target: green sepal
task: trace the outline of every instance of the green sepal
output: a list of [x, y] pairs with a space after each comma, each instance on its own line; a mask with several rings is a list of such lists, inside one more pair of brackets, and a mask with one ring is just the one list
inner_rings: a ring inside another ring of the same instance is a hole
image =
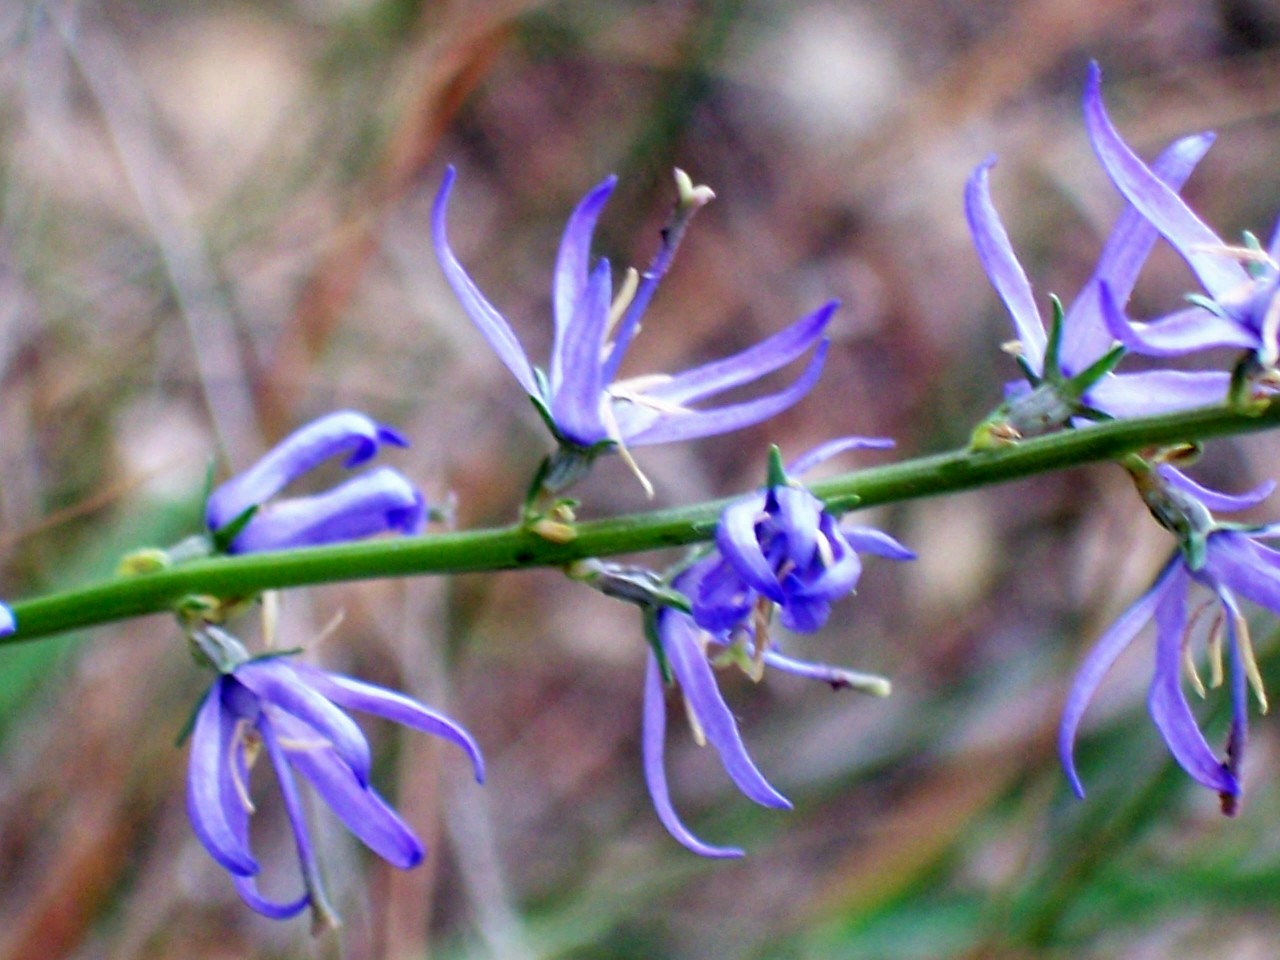
[[1191, 304], [1202, 308], [1222, 319], [1230, 319], [1226, 313], [1222, 305], [1212, 298], [1206, 295], [1198, 293], [1190, 293], [1183, 298]]
[[671, 685], [674, 681], [673, 674], [657, 631], [657, 622], [658, 608], [648, 608], [644, 610], [643, 621], [644, 634], [646, 641], [655, 655], [659, 668], [661, 677], [665, 685]]
[[1033, 387], [1039, 386], [1042, 381], [1042, 377], [1035, 370], [1025, 356], [1019, 354], [1014, 357], [1016, 363], [1026, 379]]
[[1056, 295], [1050, 293], [1051, 317], [1043, 367], [1043, 379], [1053, 382], [1060, 382], [1062, 377], [1060, 366], [1060, 353], [1063, 334], [1064, 309], [1060, 300]]
[[213, 552], [217, 554], [226, 554], [229, 550], [232, 543], [245, 528], [261, 508], [256, 503], [245, 510], [228, 523], [210, 534]]
[[776, 444], [771, 444], [768, 453], [767, 486], [771, 488], [790, 486], [790, 481], [786, 472], [780, 449]]
[[1244, 356], [1232, 370], [1228, 393], [1228, 405], [1234, 412], [1247, 416], [1259, 416], [1270, 408], [1270, 400], [1263, 398], [1256, 398], [1251, 394], [1255, 377], [1265, 372], [1261, 362], [1255, 353], [1249, 353]]
[[1063, 383], [1064, 394], [1078, 400], [1093, 386], [1116, 368], [1127, 352], [1125, 346], [1117, 344], [1087, 368]]
[[1193, 530], [1188, 532], [1180, 544], [1180, 548], [1183, 554], [1187, 568], [1192, 572], [1202, 569], [1207, 561], [1207, 544], [1208, 536], [1205, 531]]
[[199, 712], [212, 687], [210, 685], [191, 710], [175, 737], [174, 745], [177, 749], [183, 747], [192, 734]]
[[[1267, 263], [1261, 260], [1248, 259], [1244, 261], [1245, 268], [1251, 279], [1258, 280], [1264, 278], [1269, 268]], [[1244, 248], [1252, 253], [1266, 256], [1266, 252], [1255, 234], [1247, 230], [1242, 233]]]

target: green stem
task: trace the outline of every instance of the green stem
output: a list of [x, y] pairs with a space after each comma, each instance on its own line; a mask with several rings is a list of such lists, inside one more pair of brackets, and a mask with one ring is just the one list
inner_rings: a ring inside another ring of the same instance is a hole
[[[142, 615], [171, 611], [184, 596], [203, 593], [228, 598], [251, 596], [266, 589], [384, 577], [505, 570], [539, 566], [563, 566], [577, 560], [683, 545], [710, 539], [725, 500], [577, 524], [577, 537], [565, 543], [553, 543], [517, 526], [363, 542], [195, 561], [157, 572], [110, 580], [13, 604], [19, 630], [5, 641], [15, 642]], [[1099, 425], [1028, 440], [1014, 446], [974, 453], [966, 449], [855, 472], [813, 484], [810, 489], [837, 511], [961, 491], [1082, 464], [1115, 459], [1142, 448], [1269, 429], [1280, 425], [1280, 403], [1253, 417], [1223, 407]]]

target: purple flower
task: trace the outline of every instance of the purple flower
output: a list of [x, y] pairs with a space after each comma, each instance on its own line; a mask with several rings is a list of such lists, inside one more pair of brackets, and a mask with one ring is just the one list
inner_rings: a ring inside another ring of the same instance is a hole
[[832, 601], [854, 591], [862, 570], [859, 551], [897, 560], [914, 559], [914, 554], [884, 532], [861, 526], [843, 526], [812, 493], [789, 478], [844, 450], [892, 447], [892, 440], [851, 437], [824, 444], [783, 470], [776, 448], [771, 452], [770, 484], [764, 489], [733, 502], [723, 512], [715, 534], [720, 560], [708, 568], [692, 594], [694, 619], [709, 630], [733, 630], [748, 618], [761, 597], [779, 607], [783, 626], [801, 632], [814, 632], [826, 624]]
[[[317, 928], [337, 922], [326, 899], [295, 776], [300, 774], [354, 835], [386, 861], [403, 870], [417, 865], [425, 855], [422, 843], [369, 783], [371, 760], [367, 740], [343, 710], [367, 712], [451, 741], [467, 753], [478, 781], [483, 782], [483, 757], [470, 735], [453, 721], [397, 692], [277, 657], [246, 660], [215, 681], [198, 710], [192, 734], [187, 802], [193, 830], [213, 858], [230, 873], [241, 898], [253, 909], [273, 919], [286, 919], [310, 907]], [[262, 749], [271, 762], [295, 840], [303, 883], [302, 893], [294, 900], [272, 901], [258, 891], [256, 878], [261, 869], [250, 848], [249, 818], [254, 809], [250, 789], [250, 771]]]
[[[1280, 536], [1280, 523], [1251, 529], [1222, 527], [1214, 522], [1208, 509], [1237, 510], [1257, 503], [1273, 489], [1270, 483], [1246, 495], [1230, 496], [1206, 489], [1164, 466], [1138, 484], [1158, 520], [1181, 536], [1182, 548], [1166, 565], [1151, 588], [1108, 630], [1085, 659], [1069, 692], [1059, 732], [1059, 752], [1068, 780], [1078, 796], [1085, 794], [1073, 761], [1074, 742], [1082, 716], [1106, 672], [1148, 622], [1154, 621], [1156, 630], [1155, 669], [1147, 700], [1150, 714], [1176, 761], [1191, 777], [1222, 796], [1224, 812], [1232, 813], [1241, 790], [1239, 778], [1247, 734], [1247, 689], [1251, 683], [1265, 713], [1266, 701], [1246, 622], [1239, 608], [1238, 595], [1280, 615], [1280, 553], [1258, 541]], [[1205, 629], [1210, 655], [1213, 686], [1222, 681], [1222, 639], [1229, 649], [1232, 719], [1224, 761], [1210, 749], [1190, 708], [1182, 684], [1183, 671], [1202, 697], [1205, 693], [1190, 647], [1196, 626], [1206, 620], [1202, 606], [1188, 617], [1188, 596], [1194, 584], [1208, 589], [1220, 612]]]
[[[762, 342], [735, 355], [673, 375], [653, 375], [618, 381], [617, 372], [658, 284], [668, 268], [690, 216], [713, 195], [704, 187], [694, 188], [685, 176], [681, 181], [681, 203], [652, 265], [640, 278], [632, 272], [615, 298], [608, 261], [602, 258], [591, 264], [590, 246], [595, 224], [616, 182], [611, 176], [586, 195], [571, 215], [560, 243], [552, 287], [554, 334], [549, 370], [534, 368], [507, 321], [483, 295], [451, 251], [446, 234], [446, 210], [456, 171], [447, 169], [431, 217], [434, 243], [443, 272], [469, 316], [538, 408], [562, 448], [590, 454], [633, 446], [686, 440], [733, 431], [761, 421], [791, 406], [805, 395], [820, 375], [828, 343], [821, 335], [837, 305], [833, 301]], [[801, 375], [787, 388], [763, 397], [706, 409], [694, 405], [750, 383], [791, 363], [813, 348], [813, 353]]]
[[[1017, 259], [990, 197], [989, 172], [996, 160], [992, 156], [973, 171], [966, 188], [966, 214], [981, 264], [1013, 318], [1019, 360], [1034, 390], [1021, 383], [1012, 387], [1006, 422], [1022, 436], [1060, 427], [1079, 414], [1137, 417], [1207, 405], [1223, 399], [1229, 382], [1226, 373], [1158, 370], [1121, 374], [1111, 372], [1120, 355], [1112, 355], [1115, 323], [1159, 234], [1134, 205], [1126, 208], [1115, 225], [1090, 279], [1064, 313], [1057, 313], [1047, 334], [1029, 282]], [[1203, 134], [1178, 140], [1162, 153], [1148, 173], [1173, 198], [1213, 141], [1212, 135]], [[1085, 92], [1086, 117], [1097, 92], [1092, 84]]]
[[[399, 472], [385, 467], [357, 476], [324, 493], [268, 502], [291, 482], [333, 457], [345, 455], [347, 469], [365, 463], [377, 454], [381, 445], [407, 446], [407, 441], [396, 431], [352, 410], [323, 416], [285, 438], [251, 468], [221, 484], [209, 497], [206, 512], [207, 527], [216, 536], [226, 528], [234, 534], [226, 548], [231, 554], [284, 549], [359, 539], [387, 531], [411, 533], [419, 528], [427, 510], [423, 495]], [[248, 510], [257, 510], [240, 529], [235, 529]]]
[[[728, 775], [743, 794], [765, 807], [789, 809], [791, 804], [764, 778], [747, 753], [734, 718], [716, 684], [713, 666], [733, 662], [759, 680], [766, 665], [795, 675], [824, 682], [837, 689], [857, 689], [880, 696], [889, 695], [889, 681], [879, 677], [787, 657], [748, 619], [724, 629], [705, 629], [691, 615], [667, 606], [655, 614], [650, 639], [660, 648], [662, 660], [651, 650], [648, 659], [643, 707], [642, 752], [647, 785], [659, 819], [674, 838], [691, 851], [706, 857], [727, 858], [743, 856], [741, 848], [710, 846], [693, 835], [677, 816], [670, 797], [665, 767], [666, 710], [663, 677], [665, 665], [682, 695], [695, 739], [700, 744], [709, 743], [716, 750]], [[698, 596], [701, 582], [721, 561], [712, 553], [678, 575], [671, 586], [689, 596]], [[755, 654], [747, 648], [754, 643]]]
[[16, 631], [17, 625], [12, 609], [7, 605], [0, 601], [0, 636], [7, 636], [12, 634]]
[[1264, 251], [1249, 237], [1247, 247], [1231, 247], [1198, 218], [1159, 172], [1148, 168], [1121, 139], [1107, 115], [1100, 93], [1101, 70], [1092, 64], [1085, 96], [1085, 122], [1096, 154], [1120, 193], [1175, 249], [1189, 265], [1208, 296], [1191, 298], [1196, 305], [1148, 325], [1131, 325], [1122, 315], [1111, 318], [1111, 333], [1131, 350], [1157, 356], [1175, 356], [1216, 346], [1250, 349], [1265, 368], [1274, 367], [1280, 354], [1280, 305], [1276, 296], [1280, 278], [1280, 229], [1273, 236], [1268, 249]]

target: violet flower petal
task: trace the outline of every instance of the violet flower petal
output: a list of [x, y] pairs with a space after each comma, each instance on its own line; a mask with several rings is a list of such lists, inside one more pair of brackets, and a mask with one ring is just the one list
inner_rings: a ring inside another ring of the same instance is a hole
[[223, 483], [213, 491], [208, 500], [206, 518], [209, 529], [216, 531], [251, 507], [261, 504], [279, 492], [295, 479], [335, 456], [346, 453], [345, 467], [353, 467], [375, 456], [381, 443], [408, 446], [404, 437], [395, 430], [375, 422], [364, 414], [348, 410], [326, 415], [302, 427], [277, 444], [253, 466]]
[[839, 301], [830, 301], [814, 312], [801, 318], [782, 330], [733, 355], [672, 375], [669, 380], [645, 390], [645, 395], [667, 404], [684, 405], [714, 396], [727, 390], [753, 382], [791, 363], [819, 342], [825, 328], [839, 305]]
[[[598, 218], [616, 183], [616, 177], [610, 176], [587, 194], [579, 203], [569, 218], [560, 243], [553, 280], [553, 305], [555, 334], [549, 373], [553, 395], [568, 376], [574, 376], [581, 372], [580, 359], [572, 359], [567, 356], [574, 348], [571, 327], [588, 285], [591, 241]], [[603, 351], [604, 337], [602, 332], [600, 339], [600, 350], [590, 360], [589, 367], [600, 368]], [[607, 318], [608, 302], [603, 310]]]
[[456, 175], [454, 168], [450, 165], [446, 170], [433, 206], [432, 217], [433, 244], [443, 273], [467, 313], [503, 363], [511, 372], [528, 395], [536, 397], [540, 395], [534, 371], [513, 330], [502, 316], [483, 295], [452, 252], [447, 239], [446, 221], [448, 200]]
[[777, 603], [784, 602], [785, 596], [772, 566], [764, 553], [756, 527], [765, 517], [766, 496], [762, 491], [742, 497], [725, 508], [716, 527], [716, 543], [722, 555], [731, 562], [735, 570], [750, 587]]
[[678, 817], [671, 801], [664, 760], [665, 746], [666, 708], [661, 673], [655, 656], [650, 651], [647, 661], [643, 703], [642, 750], [645, 778], [654, 807], [659, 819], [672, 837], [695, 854], [711, 858], [740, 858], [745, 852], [741, 848], [712, 846], [701, 841], [688, 830]]
[[976, 168], [966, 184], [965, 210], [974, 245], [983, 268], [1009, 312], [1025, 358], [1034, 370], [1042, 372], [1047, 340], [1042, 318], [1036, 305], [1032, 287], [1014, 252], [1007, 233], [1001, 222], [990, 197], [989, 172], [997, 160], [992, 155]]
[[[694, 410], [681, 414], [664, 414], [657, 417], [649, 416], [650, 425], [639, 427], [633, 434], [623, 427], [622, 434], [627, 444], [634, 446], [690, 440], [734, 431], [768, 419], [794, 405], [810, 391], [820, 376], [830, 342], [824, 339], [818, 343], [810, 360], [800, 377], [784, 390], [758, 399], [707, 410]], [[634, 406], [624, 407], [618, 412], [638, 409]]]
[[210, 688], [197, 713], [191, 737], [187, 791], [188, 815], [197, 838], [214, 859], [233, 875], [244, 876], [256, 874], [260, 868], [248, 847], [247, 835], [234, 829], [228, 817], [224, 787], [232, 778], [224, 766], [230, 757], [236, 719], [222, 706], [221, 691], [226, 680], [220, 677]]
[[1210, 789], [1233, 796], [1239, 794], [1239, 784], [1218, 759], [1208, 745], [1189, 707], [1181, 684], [1186, 620], [1186, 589], [1190, 580], [1180, 564], [1175, 569], [1170, 588], [1161, 592], [1155, 610], [1157, 633], [1156, 667], [1148, 697], [1148, 706], [1151, 716], [1175, 759], [1192, 778]]
[[1078, 727], [1088, 705], [1105, 675], [1136, 635], [1151, 619], [1162, 597], [1169, 593], [1185, 589], [1186, 577], [1179, 557], [1174, 555], [1151, 588], [1108, 629], [1091, 650], [1077, 672], [1067, 696], [1059, 728], [1058, 743], [1059, 757], [1070, 786], [1077, 797], [1083, 798], [1085, 792], [1075, 767], [1073, 751]]
[[1189, 352], [1215, 347], [1256, 349], [1262, 342], [1256, 332], [1228, 318], [1218, 316], [1203, 307], [1195, 306], [1174, 313], [1160, 320], [1143, 324], [1134, 324], [1119, 310], [1102, 310], [1108, 333], [1132, 352], [1159, 357], [1181, 356]]
[[668, 622], [674, 626], [665, 632], [660, 631], [668, 661], [686, 699], [709, 742], [719, 753], [726, 772], [745, 796], [764, 806], [791, 810], [791, 803], [769, 784], [747, 754], [733, 717], [717, 687], [712, 669], [695, 640], [696, 626], [688, 615], [667, 611]]
[[1249, 535], [1235, 531], [1217, 531], [1210, 535], [1204, 574], [1212, 589], [1214, 582], [1222, 585], [1280, 616], [1280, 553], [1255, 542]]
[[310, 726], [318, 736], [327, 741], [353, 772], [362, 784], [367, 784], [372, 764], [368, 743], [355, 722], [319, 692], [309, 686], [290, 664], [279, 658], [248, 661], [235, 670], [234, 678], [265, 704], [273, 704]]
[[1101, 71], [1096, 63], [1090, 65], [1084, 100], [1085, 123], [1090, 141], [1101, 163], [1119, 191], [1179, 252], [1208, 292], [1216, 299], [1248, 284], [1248, 274], [1240, 264], [1216, 251], [1223, 246], [1221, 239], [1185, 204], [1173, 189], [1159, 179], [1132, 151], [1122, 140], [1107, 115], [1100, 91]]
[[293, 669], [305, 678], [307, 684], [334, 703], [343, 708], [372, 714], [410, 728], [446, 739], [460, 748], [471, 761], [476, 781], [483, 784], [485, 773], [484, 761], [479, 747], [473, 737], [457, 723], [403, 694], [346, 676], [327, 672], [304, 664], [292, 664]]
[[892, 449], [896, 443], [890, 438], [877, 438], [850, 436], [825, 442], [802, 455], [786, 466], [786, 474], [798, 477], [834, 456], [849, 450], [862, 449]]
[[852, 549], [860, 553], [868, 553], [886, 559], [901, 561], [909, 561], [917, 558], [915, 552], [906, 547], [890, 535], [877, 529], [863, 526], [852, 525], [841, 527], [841, 533]]
[[[1063, 321], [1063, 339], [1060, 355], [1063, 369], [1070, 375], [1081, 372], [1110, 349], [1112, 336], [1097, 319], [1102, 307], [1099, 301], [1099, 285], [1107, 283], [1117, 304], [1126, 304], [1159, 233], [1132, 205], [1127, 204], [1103, 247], [1093, 275], [1067, 309]], [[1214, 141], [1213, 133], [1204, 133], [1180, 138], [1164, 150], [1151, 165], [1152, 172], [1175, 192], [1180, 189]]]
[[601, 415], [602, 404], [606, 402], [601, 359], [607, 337], [611, 294], [611, 275], [608, 261], [602, 258], [591, 273], [585, 289], [578, 298], [571, 320], [566, 325], [562, 343], [557, 344], [556, 360], [561, 373], [552, 376], [550, 411], [558, 429], [569, 439], [583, 447], [608, 439], [609, 434]]
[[1223, 402], [1229, 386], [1230, 374], [1218, 371], [1149, 370], [1106, 377], [1089, 389], [1085, 396], [1086, 402], [1118, 419], [1136, 418], [1199, 408]]
[[[285, 751], [289, 763], [310, 782], [322, 799], [350, 831], [376, 854], [398, 869], [410, 869], [421, 862], [425, 854], [423, 845], [414, 833], [371, 787], [358, 781], [346, 763], [331, 748], [307, 746]], [[273, 721], [281, 737], [306, 744], [311, 728], [289, 717], [281, 716]]]
[[398, 471], [389, 467], [382, 467], [354, 477], [323, 493], [271, 502], [258, 511], [230, 545], [229, 552], [234, 554], [262, 552], [358, 540], [387, 532], [414, 533], [421, 527], [427, 508], [423, 495]]
[[1204, 486], [1181, 471], [1167, 464], [1162, 464], [1156, 468], [1161, 477], [1172, 486], [1200, 501], [1207, 508], [1216, 512], [1238, 512], [1256, 506], [1269, 497], [1276, 487], [1275, 481], [1268, 480], [1249, 491], [1239, 494], [1227, 494]]
[[778, 533], [785, 537], [787, 557], [800, 569], [805, 569], [812, 563], [818, 546], [819, 525], [823, 512], [823, 504], [806, 489], [784, 486], [772, 488], [771, 493], [778, 509], [773, 521]]
[[[286, 752], [279, 740], [264, 704], [264, 713], [257, 726], [263, 744], [276, 776], [277, 784], [294, 839], [305, 891], [305, 903], [313, 909], [317, 920], [330, 919], [335, 915], [326, 901], [322, 879], [311, 842], [301, 799]], [[259, 897], [254, 902], [246, 901], [251, 907], [270, 916], [289, 916], [298, 901], [274, 904]], [[249, 885], [236, 884], [243, 898], [245, 889], [256, 889]], [[274, 909], [276, 913], [265, 913]]]

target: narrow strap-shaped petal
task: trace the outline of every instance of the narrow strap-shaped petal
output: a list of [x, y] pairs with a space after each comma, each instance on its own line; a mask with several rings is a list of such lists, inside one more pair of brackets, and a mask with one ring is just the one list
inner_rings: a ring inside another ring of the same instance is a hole
[[992, 155], [977, 167], [965, 186], [965, 210], [973, 242], [983, 269], [1009, 312], [1025, 358], [1034, 370], [1042, 371], [1046, 346], [1046, 334], [1030, 283], [1014, 252], [1007, 233], [1001, 222], [990, 197], [989, 172], [997, 159]]
[[668, 629], [659, 631], [668, 661], [686, 699], [709, 742], [717, 750], [727, 773], [744, 795], [763, 806], [785, 809], [791, 809], [791, 803], [768, 783], [748, 755], [742, 742], [736, 723], [717, 686], [712, 668], [696, 642], [697, 629], [689, 616], [673, 611], [666, 611], [663, 624]]
[[289, 919], [299, 914], [309, 906], [311, 901], [310, 896], [305, 890], [296, 900], [281, 902], [268, 899], [259, 893], [255, 877], [232, 876], [237, 893], [244, 903], [256, 912], [270, 919], [277, 920]]
[[528, 395], [539, 396], [539, 391], [533, 369], [513, 330], [502, 316], [483, 295], [454, 255], [448, 243], [446, 221], [448, 199], [457, 173], [451, 165], [446, 170], [433, 206], [432, 217], [433, 242], [439, 263], [446, 278], [467, 313], [503, 363], [511, 372]]
[[917, 554], [886, 533], [874, 528], [856, 525], [841, 526], [841, 532], [850, 547], [860, 553], [868, 553], [882, 558], [899, 561], [908, 561], [916, 559]]
[[[1149, 712], [1176, 761], [1196, 781], [1209, 788], [1224, 794], [1235, 795], [1239, 793], [1239, 784], [1218, 759], [1207, 743], [1188, 704], [1182, 685], [1183, 655], [1186, 621], [1186, 600], [1184, 588], [1163, 591], [1156, 608], [1157, 641], [1155, 671], [1148, 697]], [[1184, 575], [1179, 580], [1185, 585], [1186, 579]]]
[[834, 520], [828, 516], [824, 525], [824, 534], [832, 546], [832, 558], [830, 563], [814, 563], [807, 569], [796, 569], [787, 578], [787, 586], [798, 585], [788, 598], [788, 606], [798, 596], [809, 598], [820, 598], [827, 601], [836, 600], [853, 591], [861, 575], [862, 563], [857, 553], [834, 526]]
[[419, 530], [427, 512], [425, 497], [398, 471], [389, 467], [382, 467], [353, 477], [324, 493], [275, 501], [256, 513], [230, 545], [229, 552], [239, 554], [262, 552], [359, 540], [387, 532], [410, 534]]
[[[1226, 770], [1239, 785], [1239, 771], [1243, 765], [1248, 736], [1248, 681], [1245, 657], [1237, 627], [1244, 620], [1231, 592], [1226, 589], [1219, 589], [1217, 593], [1226, 613], [1225, 619], [1228, 640], [1231, 653], [1231, 690], [1232, 720], [1228, 740]], [[1224, 813], [1234, 814], [1234, 807], [1224, 807]]]
[[798, 477], [834, 456], [850, 450], [871, 449], [892, 449], [895, 444], [891, 438], [877, 438], [854, 436], [849, 436], [825, 442], [798, 457], [786, 466], [786, 473]]
[[235, 876], [255, 875], [260, 869], [249, 848], [247, 832], [236, 830], [228, 817], [225, 787], [234, 773], [227, 766], [231, 752], [235, 721], [222, 707], [221, 692], [225, 679], [219, 678], [210, 688], [197, 713], [190, 741], [189, 771], [187, 781], [187, 810], [194, 832], [204, 847], [219, 864]]
[[334, 751], [326, 747], [315, 747], [305, 744], [308, 728], [287, 717], [279, 717], [275, 722], [277, 731], [286, 743], [292, 738], [303, 742], [297, 749], [284, 749], [289, 763], [310, 782], [320, 796], [351, 832], [380, 857], [399, 869], [410, 869], [422, 861], [426, 851], [417, 836], [371, 787], [359, 783], [349, 768]]
[[1210, 587], [1216, 583], [1221, 584], [1256, 604], [1280, 615], [1280, 553], [1254, 542], [1246, 533], [1235, 531], [1216, 531], [1209, 536], [1205, 572]]
[[307, 724], [321, 737], [325, 739], [350, 767], [361, 783], [367, 783], [371, 766], [371, 757], [367, 741], [354, 721], [320, 693], [308, 686], [305, 678], [299, 674], [284, 659], [275, 658], [245, 662], [235, 672], [234, 677], [267, 705], [273, 704]]
[[[706, 410], [692, 410], [684, 413], [651, 415], [634, 434], [622, 425], [622, 434], [625, 442], [632, 446], [685, 441], [735, 431], [770, 418], [794, 405], [808, 393], [820, 377], [830, 341], [823, 339], [818, 344], [804, 371], [790, 386], [774, 394], [753, 400]], [[620, 426], [623, 418], [618, 416]]]
[[756, 525], [764, 516], [766, 497], [764, 493], [755, 493], [732, 502], [722, 513], [716, 528], [716, 543], [721, 553], [733, 566], [738, 575], [752, 588], [777, 602], [782, 602], [785, 597], [774, 570], [765, 555], [756, 530]]
[[810, 595], [804, 594], [794, 594], [789, 596], [787, 602], [781, 606], [779, 618], [783, 626], [798, 633], [813, 633], [821, 630], [829, 618], [831, 607], [830, 601], [819, 594]]
[[1177, 193], [1152, 172], [1121, 139], [1107, 115], [1101, 94], [1101, 72], [1096, 63], [1091, 65], [1084, 97], [1084, 116], [1089, 138], [1102, 165], [1119, 191], [1161, 234], [1183, 257], [1209, 293], [1216, 298], [1230, 293], [1248, 282], [1248, 275], [1241, 265], [1221, 253], [1222, 241], [1186, 204]]
[[1219, 371], [1148, 370], [1105, 377], [1086, 392], [1085, 399], [1089, 406], [1105, 412], [1118, 419], [1130, 419], [1194, 409], [1221, 403], [1225, 398], [1229, 386], [1230, 374]]
[[[322, 929], [326, 924], [337, 923], [336, 915], [328, 902], [318, 864], [311, 841], [301, 798], [286, 752], [271, 721], [269, 709], [265, 707], [258, 726], [266, 752], [272, 766], [285, 810], [293, 834], [305, 891], [303, 902], [312, 908], [315, 920], [313, 925]], [[256, 911], [265, 912], [264, 907], [278, 911], [284, 916], [290, 916], [298, 900], [275, 905], [259, 897], [256, 902], [245, 899]], [[257, 891], [251, 884], [236, 884], [243, 899], [247, 890]]]
[[651, 651], [648, 656], [643, 703], [642, 744], [643, 764], [646, 782], [655, 810], [661, 822], [673, 838], [695, 854], [711, 858], [738, 858], [744, 855], [740, 848], [711, 846], [695, 837], [681, 821], [672, 804], [665, 769], [665, 745], [666, 709], [661, 672], [654, 655]]
[[748, 384], [784, 367], [800, 357], [819, 341], [825, 328], [839, 305], [838, 301], [831, 301], [816, 311], [801, 318], [782, 330], [738, 353], [676, 374], [666, 381], [644, 391], [645, 395], [665, 404], [685, 405], [714, 396], [732, 388]]
[[330, 673], [306, 664], [295, 663], [292, 668], [305, 677], [308, 684], [332, 702], [345, 709], [365, 712], [420, 731], [443, 738], [459, 747], [470, 759], [477, 782], [484, 783], [485, 767], [483, 757], [477, 743], [465, 729], [444, 715], [401, 693], [343, 675]]
[[1173, 486], [1183, 492], [1191, 495], [1212, 511], [1219, 512], [1237, 512], [1257, 506], [1273, 492], [1276, 486], [1275, 481], [1267, 480], [1253, 489], [1240, 494], [1229, 494], [1206, 487], [1193, 479], [1180, 470], [1167, 464], [1162, 464], [1156, 468], [1160, 476]]
[[1107, 630], [1086, 657], [1075, 677], [1066, 699], [1058, 737], [1059, 758], [1069, 783], [1077, 796], [1083, 798], [1084, 790], [1074, 763], [1074, 746], [1078, 727], [1088, 705], [1106, 673], [1136, 635], [1151, 619], [1163, 595], [1185, 590], [1187, 578], [1179, 557], [1175, 555], [1166, 566], [1152, 587]]
[[557, 427], [568, 438], [585, 447], [610, 438], [601, 414], [602, 404], [606, 401], [602, 365], [602, 358], [607, 332], [611, 293], [610, 267], [607, 260], [600, 259], [575, 306], [572, 320], [568, 322], [563, 338], [556, 345], [556, 356], [552, 367], [560, 372], [551, 379], [551, 413]]
[[1100, 300], [1100, 307], [1108, 334], [1132, 352], [1150, 356], [1166, 357], [1181, 356], [1191, 352], [1217, 347], [1255, 349], [1261, 344], [1256, 332], [1228, 318], [1220, 316], [1198, 305], [1180, 310], [1158, 320], [1141, 324], [1133, 323], [1119, 310]]
[[776, 532], [786, 538], [787, 554], [792, 563], [803, 569], [808, 568], [818, 547], [818, 535], [823, 515], [823, 504], [807, 490], [795, 487], [784, 486], [774, 488], [771, 492], [778, 508], [772, 522]]
[[348, 410], [326, 415], [295, 431], [277, 444], [253, 466], [225, 482], [213, 491], [207, 503], [206, 520], [210, 530], [217, 530], [251, 507], [264, 503], [294, 480], [335, 456], [347, 454], [346, 466], [351, 467], [373, 458], [382, 443], [404, 446], [408, 443], [397, 431], [377, 423], [362, 413]]
[[[1093, 275], [1068, 308], [1063, 321], [1062, 367], [1069, 375], [1080, 372], [1110, 349], [1112, 336], [1100, 321], [1099, 285], [1106, 282], [1118, 304], [1127, 303], [1139, 274], [1159, 236], [1158, 231], [1131, 205], [1127, 204], [1103, 247]], [[1175, 191], [1179, 190], [1214, 141], [1213, 133], [1204, 133], [1178, 139], [1162, 152], [1152, 164], [1152, 172]]]
[[[550, 376], [553, 393], [564, 378], [567, 369], [574, 370], [566, 361], [566, 353], [571, 347], [567, 341], [571, 340], [570, 328], [587, 288], [592, 237], [600, 214], [616, 183], [616, 177], [610, 176], [587, 194], [579, 203], [570, 216], [560, 242], [553, 281], [553, 307], [555, 331], [550, 367]], [[600, 353], [595, 360], [596, 367], [602, 363], [603, 339]], [[604, 310], [607, 317], [608, 304]]]

